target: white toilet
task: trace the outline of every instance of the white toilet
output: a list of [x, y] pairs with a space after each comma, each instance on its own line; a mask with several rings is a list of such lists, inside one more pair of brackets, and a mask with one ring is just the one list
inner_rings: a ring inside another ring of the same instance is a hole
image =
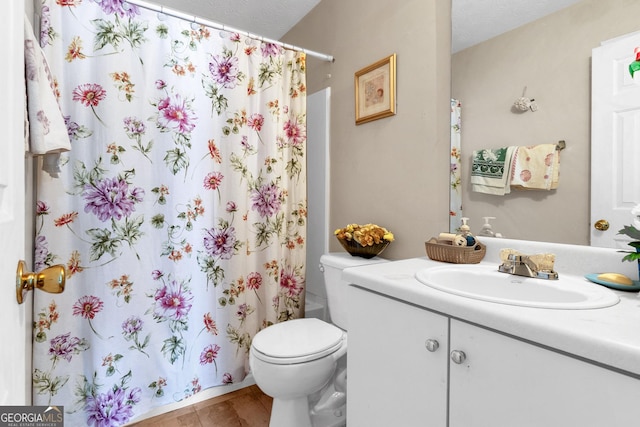
[[366, 265], [387, 261], [377, 257], [370, 259], [352, 256], [346, 252], [324, 254], [320, 260], [320, 267], [323, 272], [327, 295], [329, 313], [333, 324], [314, 318], [295, 319], [273, 325], [257, 333], [253, 338], [250, 353], [250, 366], [256, 383], [262, 391], [273, 398], [270, 427], [336, 427], [346, 425], [346, 359], [347, 343], [347, 283], [341, 280], [342, 271], [346, 268]]

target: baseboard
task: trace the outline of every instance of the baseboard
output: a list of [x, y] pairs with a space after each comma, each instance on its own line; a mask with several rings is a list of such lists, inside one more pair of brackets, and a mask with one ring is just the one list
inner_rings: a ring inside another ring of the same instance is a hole
[[255, 385], [255, 380], [250, 372], [241, 383], [212, 387], [202, 391], [182, 401], [169, 404], [156, 408], [136, 419], [127, 425], [135, 424], [144, 420], [150, 418], [165, 414], [169, 412], [187, 407], [195, 404], [204, 401], [254, 385]]

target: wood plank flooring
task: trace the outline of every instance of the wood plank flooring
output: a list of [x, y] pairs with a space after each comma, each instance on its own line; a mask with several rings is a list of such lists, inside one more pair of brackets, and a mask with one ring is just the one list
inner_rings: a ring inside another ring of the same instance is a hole
[[133, 424], [129, 427], [268, 427], [272, 403], [272, 398], [264, 394], [255, 384], [248, 387], [205, 401]]

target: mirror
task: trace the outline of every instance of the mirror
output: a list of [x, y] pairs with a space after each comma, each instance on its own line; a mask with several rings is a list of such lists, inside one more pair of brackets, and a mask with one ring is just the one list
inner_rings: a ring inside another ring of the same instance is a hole
[[[462, 204], [464, 217], [469, 217], [472, 232], [479, 233], [485, 217], [497, 217], [492, 222], [493, 229], [508, 238], [588, 245], [590, 238], [590, 175], [591, 51], [604, 41], [639, 30], [640, 2], [633, 0], [581, 0], [570, 6], [485, 41], [452, 54], [452, 97], [461, 102]], [[560, 176], [558, 189], [549, 191], [521, 190], [502, 196], [471, 192], [470, 183], [471, 151], [480, 149], [555, 143], [560, 140], [566, 141], [566, 147], [560, 154]], [[539, 108], [535, 111], [513, 111], [514, 101], [523, 96], [534, 100]], [[504, 1], [488, 0], [482, 3], [485, 9], [498, 8]]]

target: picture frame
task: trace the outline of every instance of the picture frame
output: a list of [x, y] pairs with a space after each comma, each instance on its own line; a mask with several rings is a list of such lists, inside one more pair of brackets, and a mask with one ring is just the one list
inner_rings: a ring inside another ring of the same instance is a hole
[[395, 91], [396, 89], [396, 55], [395, 53], [360, 70], [355, 73], [355, 123], [358, 125], [379, 119], [395, 115], [396, 111]]

